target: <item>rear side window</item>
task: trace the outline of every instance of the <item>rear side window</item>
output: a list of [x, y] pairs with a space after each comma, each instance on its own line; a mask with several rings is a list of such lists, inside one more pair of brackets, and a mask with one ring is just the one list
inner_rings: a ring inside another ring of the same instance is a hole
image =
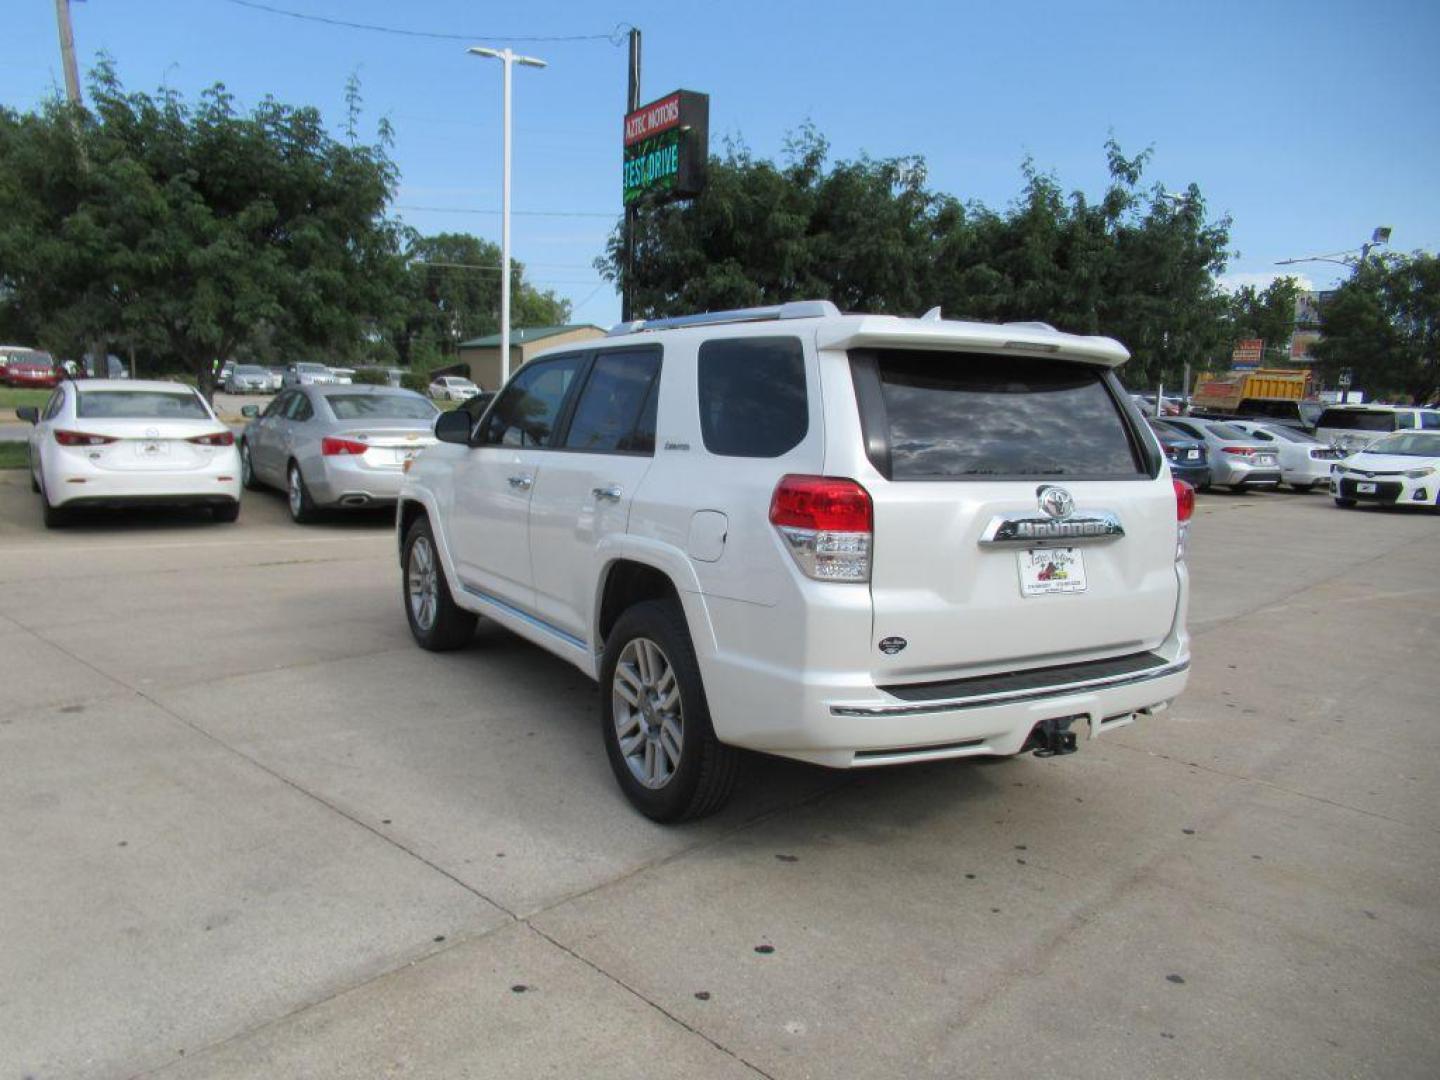
[[1395, 425], [1397, 429], [1412, 429], [1416, 427], [1415, 414], [1408, 412], [1395, 413]]
[[[1136, 440], [1101, 370], [1074, 362], [970, 353], [885, 351], [857, 356], [856, 373], [870, 457], [876, 459], [878, 425], [888, 454], [888, 470], [876, 461], [877, 467], [895, 481], [1032, 477], [1127, 478], [1147, 476]], [[878, 403], [863, 385], [872, 380], [878, 381]]]
[[1433, 430], [1440, 429], [1440, 413], [1434, 412], [1422, 412], [1420, 415], [1421, 427], [1426, 430]]
[[660, 365], [660, 355], [651, 349], [643, 352], [607, 351], [598, 355], [578, 400], [564, 445], [568, 449], [605, 453], [653, 453], [655, 422], [655, 385]]
[[707, 450], [714, 455], [756, 458], [779, 457], [798, 445], [807, 435], [809, 414], [803, 351], [799, 338], [749, 338], [707, 341], [700, 346], [698, 357], [698, 394], [702, 435]]
[[80, 391], [77, 396], [76, 414], [79, 418], [102, 419], [190, 419], [207, 420], [211, 418], [204, 404], [193, 392], [182, 392], [125, 390], [121, 391]]
[[1354, 430], [1376, 432], [1389, 432], [1395, 430], [1395, 417], [1393, 413], [1378, 411], [1350, 410], [1325, 410], [1318, 420], [1317, 427], [1338, 430]]

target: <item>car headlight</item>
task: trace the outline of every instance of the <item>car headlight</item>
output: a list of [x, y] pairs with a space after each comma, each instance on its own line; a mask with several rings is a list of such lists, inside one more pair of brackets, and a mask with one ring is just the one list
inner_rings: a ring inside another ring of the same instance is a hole
[[1421, 479], [1431, 475], [1436, 471], [1431, 467], [1427, 467], [1406, 471], [1404, 475], [1408, 478], [1413, 479]]
[[1347, 472], [1347, 468], [1342, 464], [1335, 464], [1330, 467], [1333, 475], [1342, 475]]

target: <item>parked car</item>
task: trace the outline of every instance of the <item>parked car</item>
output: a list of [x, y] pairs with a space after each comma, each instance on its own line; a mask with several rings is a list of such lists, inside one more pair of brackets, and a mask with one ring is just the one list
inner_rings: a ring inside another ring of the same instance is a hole
[[362, 366], [358, 371], [366, 371], [377, 372], [384, 375], [387, 385], [393, 387], [402, 387], [402, 382], [406, 369], [396, 367]]
[[15, 388], [55, 388], [62, 379], [62, 373], [50, 354], [37, 351], [11, 354], [7, 361], [5, 369], [5, 384]]
[[1211, 471], [1209, 466], [1207, 449], [1204, 440], [1184, 436], [1174, 429], [1147, 417], [1147, 422], [1156, 436], [1170, 464], [1172, 476], [1188, 483], [1199, 491], [1209, 490], [1211, 484]]
[[478, 421], [490, 404], [496, 398], [498, 391], [481, 391], [466, 401], [459, 406], [457, 411], [463, 411], [470, 415], [474, 421]]
[[442, 376], [433, 380], [429, 387], [430, 397], [437, 400], [458, 401], [468, 400], [481, 392], [480, 387], [469, 379], [455, 376]]
[[1308, 403], [1298, 400], [1279, 399], [1245, 398], [1240, 401], [1235, 411], [1235, 418], [1270, 424], [1280, 424], [1302, 432], [1313, 431], [1314, 419], [1319, 413]]
[[224, 385], [226, 392], [232, 394], [253, 394], [270, 392], [272, 388], [272, 375], [268, 370], [257, 365], [240, 364], [233, 367]]
[[240, 469], [246, 488], [269, 486], [286, 492], [291, 517], [299, 524], [312, 522], [322, 509], [372, 507], [395, 503], [404, 469], [422, 449], [435, 443], [432, 427], [438, 410], [428, 399], [413, 391], [372, 386], [298, 386], [281, 391], [261, 413], [256, 405], [245, 406], [241, 412], [250, 419], [240, 442]]
[[226, 361], [221, 364], [215, 377], [215, 385], [219, 386], [223, 386], [227, 384], [233, 373], [235, 365], [232, 361]]
[[327, 366], [317, 363], [299, 362], [287, 365], [282, 380], [282, 387], [292, 387], [316, 385], [336, 385], [339, 381]]
[[[1130, 395], [1143, 416], [1154, 417], [1156, 413], [1156, 394], [1152, 392], [1141, 392]], [[1161, 413], [1165, 416], [1180, 415], [1183, 411], [1183, 403], [1181, 399], [1166, 395], [1163, 400], [1161, 406]]]
[[355, 370], [351, 368], [339, 367], [330, 367], [329, 370], [334, 377], [337, 384], [345, 385], [349, 385], [353, 384]]
[[1387, 434], [1401, 430], [1440, 430], [1440, 410], [1425, 408], [1372, 405], [1338, 405], [1325, 409], [1317, 422], [1315, 434], [1319, 440], [1348, 452], [1364, 448]]
[[1343, 452], [1320, 442], [1311, 435], [1282, 423], [1270, 423], [1242, 420], [1234, 420], [1226, 422], [1263, 445], [1269, 446], [1275, 451], [1281, 470], [1282, 482], [1296, 491], [1307, 492], [1319, 485], [1328, 485], [1333, 462], [1344, 456]]
[[1273, 446], [1256, 440], [1229, 423], [1185, 417], [1164, 419], [1164, 424], [1184, 435], [1205, 442], [1208, 453], [1212, 484], [1242, 493], [1252, 488], [1278, 486], [1281, 480], [1278, 456]]
[[198, 392], [184, 384], [158, 381], [93, 379], [77, 382], [66, 380], [57, 387], [42, 410], [29, 406], [15, 410], [20, 417], [34, 425], [28, 440], [32, 488], [40, 494], [46, 527], [64, 524], [73, 508], [84, 506], [118, 507], [161, 504], [201, 505], [211, 508], [216, 521], [233, 522], [239, 517], [240, 466], [233, 435]]
[[1346, 457], [1333, 466], [1330, 487], [1337, 506], [1352, 507], [1362, 501], [1394, 505], [1421, 505], [1440, 506], [1440, 431], [1408, 431], [1393, 433]]
[[641, 813], [665, 822], [707, 814], [726, 800], [745, 748], [842, 768], [1074, 749], [1079, 728], [1094, 736], [1161, 709], [1183, 690], [1189, 661], [1182, 548], [1194, 491], [1172, 477], [1113, 373], [1129, 354], [1113, 340], [1064, 334], [1037, 324], [1000, 325], [841, 314], [828, 300], [617, 326], [606, 339], [540, 354], [511, 378], [477, 426], [459, 409], [435, 421], [440, 444], [420, 455], [403, 482], [397, 522], [405, 611], [417, 644], [436, 651], [466, 645], [481, 614], [567, 660], [601, 684], [601, 733], [619, 786]]

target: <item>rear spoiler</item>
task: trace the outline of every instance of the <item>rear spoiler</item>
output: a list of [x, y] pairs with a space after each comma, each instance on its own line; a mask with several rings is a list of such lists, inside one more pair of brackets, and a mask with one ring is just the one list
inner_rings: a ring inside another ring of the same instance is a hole
[[821, 349], [889, 348], [1007, 353], [1030, 356], [1055, 356], [1114, 368], [1125, 362], [1130, 354], [1119, 342], [1107, 337], [1072, 335], [1031, 323], [988, 324], [953, 321], [908, 319], [889, 316], [857, 316], [827, 323], [817, 330], [817, 347]]

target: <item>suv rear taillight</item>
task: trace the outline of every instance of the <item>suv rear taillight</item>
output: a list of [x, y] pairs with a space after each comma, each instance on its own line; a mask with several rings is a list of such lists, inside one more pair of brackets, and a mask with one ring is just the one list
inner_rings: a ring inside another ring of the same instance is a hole
[[55, 441], [61, 446], [95, 446], [111, 444], [119, 440], [115, 437], [64, 430], [54, 430]]
[[869, 493], [857, 482], [852, 479], [791, 474], [782, 477], [774, 490], [768, 518], [786, 542], [787, 548], [802, 572], [815, 580], [845, 582], [868, 582], [870, 578], [873, 510]]
[[1184, 558], [1190, 523], [1193, 516], [1195, 503], [1195, 490], [1189, 483], [1178, 479], [1172, 479], [1176, 499], [1178, 530], [1176, 556], [1177, 562]]
[[229, 431], [192, 437], [186, 441], [198, 445], [216, 447], [233, 445], [235, 441], [233, 433]]
[[364, 455], [370, 448], [366, 443], [358, 441], [336, 437], [323, 437], [321, 445], [322, 456], [351, 455]]

